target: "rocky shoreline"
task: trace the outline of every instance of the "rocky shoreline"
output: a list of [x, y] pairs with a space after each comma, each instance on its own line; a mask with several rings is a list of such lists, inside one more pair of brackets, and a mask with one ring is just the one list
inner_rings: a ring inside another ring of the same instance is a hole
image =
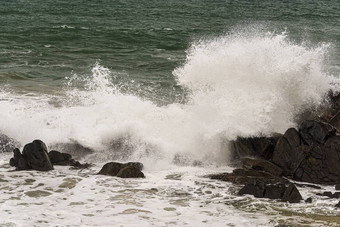
[[[290, 128], [283, 134], [275, 134], [270, 137], [262, 137], [240, 138], [232, 142], [231, 149], [233, 156], [233, 160], [237, 168], [231, 173], [226, 173], [214, 174], [207, 176], [213, 179], [231, 182], [238, 185], [243, 185], [239, 192], [240, 195], [249, 194], [259, 198], [279, 199], [282, 201], [299, 202], [303, 199], [296, 187], [291, 181], [313, 183], [310, 184], [300, 184], [307, 187], [317, 187], [312, 184], [317, 184], [334, 185], [336, 190], [340, 190], [340, 95], [335, 95], [331, 94], [329, 99], [331, 103], [326, 107], [322, 108], [320, 115], [310, 114], [305, 120], [300, 123], [298, 129]], [[340, 198], [340, 192], [325, 192], [320, 196], [326, 196], [330, 198]], [[306, 198], [305, 202], [310, 202], [311, 198]], [[340, 202], [335, 206], [340, 207]]]
[[[340, 199], [340, 94], [336, 95], [330, 94], [330, 103], [319, 111], [320, 115], [308, 113], [303, 116], [304, 120], [299, 125], [298, 129], [290, 128], [282, 135], [277, 133], [269, 137], [261, 137], [239, 138], [231, 143], [233, 162], [236, 167], [232, 173], [223, 173], [213, 174], [206, 176], [212, 179], [231, 182], [240, 186], [239, 195], [249, 194], [259, 198], [277, 199], [284, 202], [297, 203], [305, 199], [306, 203], [311, 202], [311, 198], [303, 198], [295, 185], [313, 188], [318, 188], [313, 184], [334, 185], [337, 192], [325, 192], [318, 195]], [[18, 171], [23, 170], [52, 171], [54, 165], [60, 165], [69, 166], [73, 169], [85, 169], [92, 166], [88, 163], [81, 163], [72, 158], [71, 154], [54, 150], [48, 151], [46, 145], [40, 140], [35, 140], [31, 143], [25, 145], [22, 152], [18, 149], [19, 143], [5, 135], [0, 134], [0, 148], [2, 152], [13, 151], [14, 157], [10, 159], [10, 165]], [[144, 178], [143, 163], [133, 162], [126, 163], [110, 162], [105, 164], [97, 174], [127, 178]], [[87, 148], [82, 147], [81, 149], [90, 152]], [[336, 206], [340, 208], [340, 201]]]

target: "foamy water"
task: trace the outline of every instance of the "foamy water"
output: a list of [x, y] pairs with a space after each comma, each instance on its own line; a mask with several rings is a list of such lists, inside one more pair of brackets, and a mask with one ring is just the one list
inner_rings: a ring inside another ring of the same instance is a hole
[[[58, 143], [77, 142], [96, 151], [82, 160], [96, 165], [85, 171], [70, 170], [66, 167], [57, 167], [52, 171], [45, 173], [31, 171], [13, 172], [7, 163], [12, 154], [2, 154], [0, 160], [0, 180], [2, 184], [0, 202], [3, 211], [0, 224], [11, 226], [51, 225], [98, 226], [223, 226], [274, 226], [278, 224], [306, 224], [310, 226], [335, 225], [340, 223], [337, 217], [338, 211], [334, 207], [337, 201], [324, 199], [316, 196], [313, 190], [299, 188], [304, 198], [311, 196], [315, 199], [312, 204], [290, 204], [247, 196], [239, 197], [234, 195], [238, 188], [228, 183], [210, 180], [202, 176], [212, 172], [231, 171], [226, 165], [229, 160], [228, 142], [239, 136], [269, 135], [274, 132], [284, 132], [288, 127], [295, 126], [294, 117], [303, 110], [317, 107], [330, 89], [339, 90], [339, 80], [327, 74], [324, 64], [329, 45], [325, 44], [312, 47], [290, 42], [287, 35], [267, 33], [263, 35], [228, 35], [212, 39], [198, 41], [188, 50], [186, 62], [173, 72], [178, 82], [188, 93], [186, 103], [173, 103], [162, 107], [150, 100], [142, 99], [136, 94], [123, 93], [115, 79], [115, 72], [97, 63], [89, 75], [72, 75], [65, 79], [65, 86], [48, 93], [21, 94], [6, 86], [0, 87], [0, 132], [17, 140], [23, 145], [35, 139], [41, 139], [49, 146]], [[113, 160], [138, 161], [144, 162], [146, 178], [133, 180], [94, 175], [104, 163]], [[191, 167], [193, 163], [203, 164], [201, 167]], [[331, 189], [325, 186], [322, 190]]]

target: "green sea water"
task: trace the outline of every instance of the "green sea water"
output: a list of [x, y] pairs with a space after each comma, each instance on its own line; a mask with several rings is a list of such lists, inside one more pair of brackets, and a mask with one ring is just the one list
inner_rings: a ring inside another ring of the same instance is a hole
[[289, 1], [265, 1], [179, 0], [162, 1], [158, 0], [100, 0], [96, 1], [82, 0], [0, 0], [0, 86], [9, 86], [18, 92], [53, 92], [65, 83], [65, 78], [74, 75], [87, 75], [96, 62], [105, 67], [109, 68], [118, 82], [147, 96], [151, 93], [181, 93], [181, 88], [177, 86], [173, 71], [185, 62], [186, 51], [195, 41], [224, 35], [237, 30], [256, 28], [257, 32], [270, 32], [279, 33], [286, 31], [290, 40], [297, 43], [306, 43], [310, 46], [326, 43], [331, 44], [326, 64], [331, 73], [339, 75], [340, 57], [340, 2], [336, 0], [313, 1], [309, 0]]

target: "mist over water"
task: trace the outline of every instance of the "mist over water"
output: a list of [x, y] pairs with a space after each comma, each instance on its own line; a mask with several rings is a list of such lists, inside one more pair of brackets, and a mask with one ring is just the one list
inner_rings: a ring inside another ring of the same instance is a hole
[[23, 144], [38, 138], [50, 145], [57, 143], [77, 142], [96, 151], [91, 157], [91, 161], [104, 161], [116, 159], [138, 160], [157, 169], [170, 164], [179, 157], [181, 164], [190, 165], [195, 160], [203, 161], [207, 164], [224, 162], [228, 162], [228, 142], [239, 136], [247, 136], [268, 135], [274, 132], [282, 133], [289, 127], [295, 126], [294, 117], [303, 110], [317, 107], [323, 100], [330, 89], [339, 90], [337, 79], [327, 74], [324, 62], [328, 55], [329, 44], [310, 46], [291, 42], [286, 33], [248, 33], [240, 32], [194, 42], [188, 50], [185, 63], [174, 70], [173, 74], [187, 101], [161, 105], [141, 97], [136, 89], [130, 92], [122, 89], [127, 87], [121, 82], [116, 80], [118, 74], [97, 62], [88, 76], [74, 74], [65, 78], [64, 87], [54, 94], [46, 95], [19, 95], [5, 87], [1, 87], [0, 118], [6, 120], [0, 122], [0, 131], [18, 140]]

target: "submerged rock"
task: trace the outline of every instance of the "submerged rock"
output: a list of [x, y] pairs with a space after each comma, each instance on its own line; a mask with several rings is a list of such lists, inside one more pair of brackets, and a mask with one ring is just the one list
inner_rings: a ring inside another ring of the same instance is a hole
[[48, 154], [53, 165], [59, 165], [68, 166], [72, 166], [72, 169], [83, 169], [88, 168], [92, 166], [92, 164], [86, 163], [82, 164], [78, 161], [74, 160], [70, 154], [66, 153], [62, 153], [58, 151], [52, 150]]
[[143, 178], [145, 177], [143, 173], [141, 171], [143, 168], [143, 164], [138, 162], [121, 163], [115, 162], [108, 162], [110, 163], [106, 163], [98, 173], [100, 175], [104, 175], [115, 176], [123, 178]]

